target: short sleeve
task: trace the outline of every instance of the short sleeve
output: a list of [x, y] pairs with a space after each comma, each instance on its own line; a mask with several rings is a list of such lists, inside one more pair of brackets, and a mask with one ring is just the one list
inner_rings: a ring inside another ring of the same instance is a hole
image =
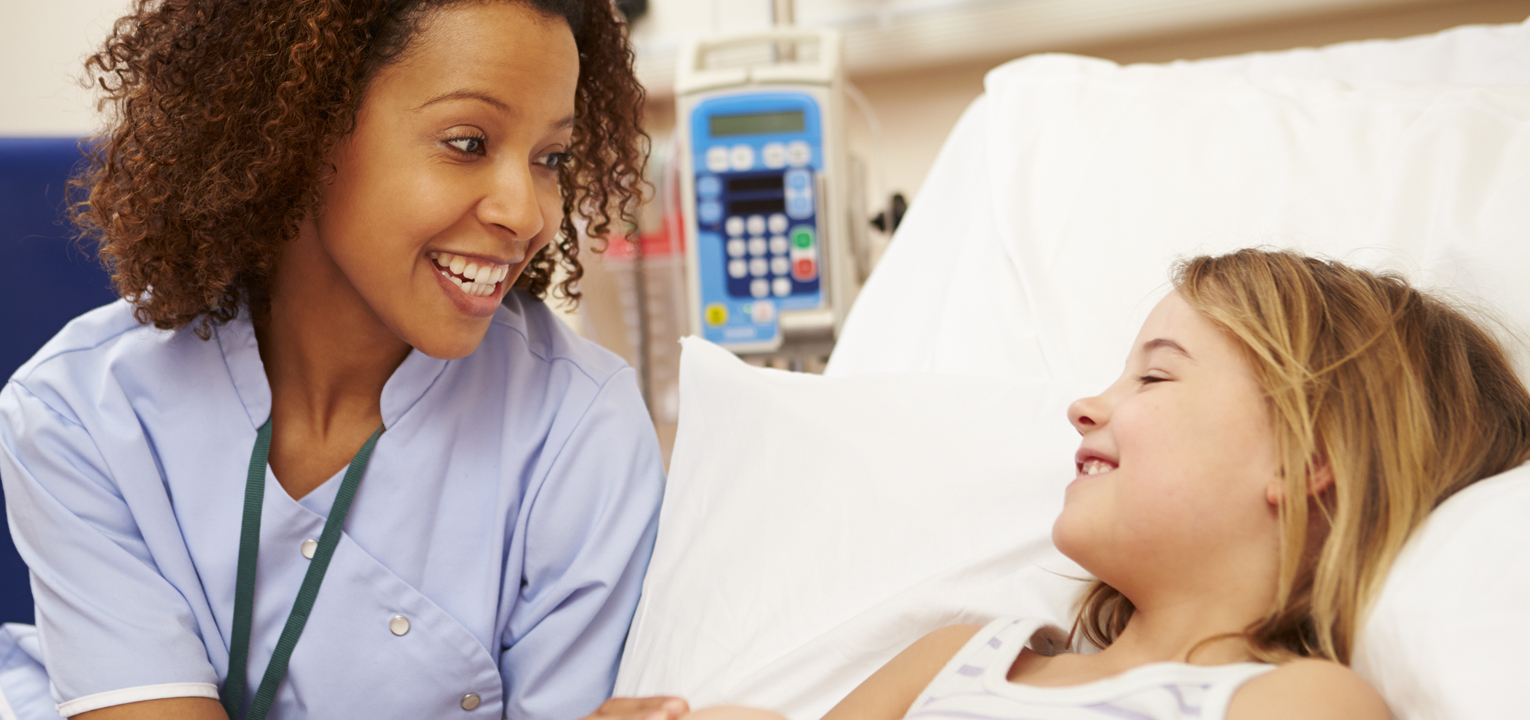
[[[135, 514], [92, 437], [78, 420], [51, 407], [14, 380], [0, 390], [0, 469], [10, 526], [18, 550], [30, 569], [41, 649], [60, 714], [67, 716], [111, 705], [169, 697], [217, 697], [217, 677], [186, 598], [162, 576]], [[173, 522], [173, 514], [166, 512], [163, 522]]]
[[517, 606], [506, 630], [500, 666], [506, 689], [506, 716], [520, 720], [566, 720], [586, 716], [611, 694], [625, 639], [654, 543], [664, 483], [662, 460], [653, 429], [630, 367], [622, 369], [605, 382], [557, 454], [531, 502], [526, 529], [526, 549]]

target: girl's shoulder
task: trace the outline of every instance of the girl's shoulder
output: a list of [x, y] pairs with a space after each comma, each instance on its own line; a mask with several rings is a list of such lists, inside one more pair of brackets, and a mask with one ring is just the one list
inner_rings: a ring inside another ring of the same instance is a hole
[[1228, 707], [1227, 720], [1258, 720], [1278, 718], [1300, 717], [1321, 720], [1325, 718], [1352, 720], [1385, 720], [1390, 717], [1389, 710], [1381, 697], [1367, 682], [1351, 669], [1339, 663], [1320, 659], [1303, 658], [1287, 662], [1273, 670], [1250, 680], [1237, 691]]

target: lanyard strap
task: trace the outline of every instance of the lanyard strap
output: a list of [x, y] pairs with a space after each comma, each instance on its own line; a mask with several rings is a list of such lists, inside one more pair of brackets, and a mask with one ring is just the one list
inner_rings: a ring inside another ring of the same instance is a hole
[[[316, 550], [245, 720], [264, 720], [287, 668], [290, 656], [307, 621], [329, 563], [338, 544], [345, 519], [375, 444], [384, 428], [380, 425], [364, 444], [351, 462], [327, 518]], [[269, 418], [259, 430], [249, 466], [241, 530], [229, 672], [222, 696], [225, 711], [231, 720], [236, 720], [244, 695], [253, 611], [256, 570], [266, 470], [272, 434], [272, 422]]]

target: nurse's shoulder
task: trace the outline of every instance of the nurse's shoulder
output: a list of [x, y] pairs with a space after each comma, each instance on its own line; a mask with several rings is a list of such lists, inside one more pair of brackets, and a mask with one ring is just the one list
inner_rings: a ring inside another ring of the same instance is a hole
[[550, 368], [561, 363], [567, 364], [599, 385], [629, 367], [625, 360], [598, 344], [581, 336], [557, 317], [552, 309], [543, 301], [531, 297], [517, 288], [511, 291], [496, 314], [484, 342], [492, 352], [524, 352]]
[[121, 370], [142, 365], [146, 349], [172, 342], [182, 334], [200, 342], [190, 331], [166, 331], [142, 324], [135, 318], [133, 306], [124, 300], [119, 300], [78, 316], [67, 324], [12, 375], [7, 384], [14, 384], [72, 421], [80, 422], [73, 409], [82, 404], [95, 406], [92, 396], [104, 391], [103, 383], [113, 385]]

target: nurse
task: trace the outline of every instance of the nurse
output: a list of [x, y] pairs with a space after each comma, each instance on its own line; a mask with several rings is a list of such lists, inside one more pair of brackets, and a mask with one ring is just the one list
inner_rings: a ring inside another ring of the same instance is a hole
[[76, 319], [0, 390], [0, 468], [14, 541], [30, 567], [38, 626], [10, 626], [0, 639], [0, 707], [21, 717], [140, 718], [579, 718], [608, 696], [652, 545], [664, 479], [659, 451], [630, 367], [565, 329], [543, 304], [561, 262], [567, 295], [580, 275], [577, 228], [602, 237], [636, 207], [642, 162], [641, 99], [622, 25], [608, 0], [174, 0], [140, 0], [89, 64], [109, 113], [76, 219], [98, 239], [123, 300]]

